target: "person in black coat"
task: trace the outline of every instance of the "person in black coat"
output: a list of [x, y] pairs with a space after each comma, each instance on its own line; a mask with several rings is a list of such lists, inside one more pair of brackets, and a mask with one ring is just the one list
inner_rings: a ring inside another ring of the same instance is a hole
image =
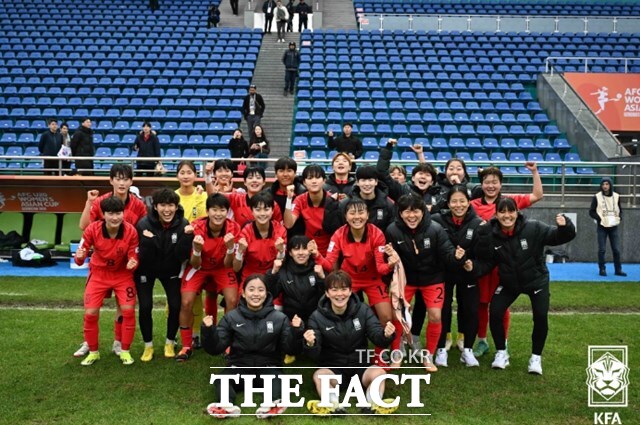
[[[249, 154], [249, 143], [244, 139], [243, 135], [242, 130], [238, 128], [234, 131], [233, 136], [229, 141], [228, 148], [233, 159], [241, 159], [248, 158]], [[235, 173], [238, 168], [239, 162], [234, 161], [232, 166]]]
[[304, 29], [307, 29], [308, 23], [308, 14], [312, 14], [313, 10], [310, 5], [305, 3], [305, 0], [300, 0], [300, 1], [295, 10], [295, 11], [299, 16], [299, 25], [298, 32], [302, 33], [302, 28], [304, 25]]
[[283, 55], [282, 62], [285, 67], [285, 79], [284, 96], [294, 93], [296, 79], [299, 65], [300, 65], [300, 54], [296, 48], [296, 42], [290, 42], [287, 49]]
[[[218, 372], [217, 375], [258, 375], [253, 381], [255, 386], [260, 387], [264, 385], [261, 373], [277, 376], [272, 381], [272, 396], [274, 403], [278, 404], [281, 394], [281, 383], [278, 375], [282, 374], [283, 354], [292, 350], [295, 344], [301, 344], [300, 334], [303, 326], [301, 319], [295, 315], [291, 321], [285, 314], [274, 309], [272, 296], [268, 293], [264, 275], [255, 274], [250, 276], [244, 281], [242, 298], [237, 308], [224, 315], [217, 327], [212, 316], [205, 316], [202, 327], [203, 347], [207, 353], [213, 355], [222, 354], [229, 346], [229, 351], [226, 357], [227, 367]], [[237, 384], [231, 383], [229, 387], [229, 394], [225, 395], [233, 406], [227, 407], [222, 405], [221, 385], [218, 381], [214, 384], [215, 402], [208, 405], [207, 410], [210, 415], [219, 418], [239, 416], [240, 408], [234, 404], [237, 392], [243, 389], [243, 381]], [[286, 407], [282, 407], [262, 406], [256, 411], [257, 418], [265, 418], [285, 412]]]
[[266, 107], [263, 97], [255, 91], [257, 88], [255, 84], [250, 84], [249, 92], [245, 97], [243, 101], [242, 111], [244, 117], [247, 122], [249, 132], [252, 132], [255, 126], [260, 123]]
[[181, 301], [181, 280], [179, 276], [182, 262], [189, 258], [193, 237], [193, 229], [185, 218], [179, 196], [173, 191], [167, 188], [155, 190], [152, 196], [152, 206], [147, 216], [141, 219], [136, 226], [139, 237], [139, 258], [140, 264], [134, 275], [139, 303], [139, 322], [145, 348], [141, 361], [150, 361], [153, 357], [153, 324], [152, 317], [154, 280], [159, 279], [165, 291], [169, 310], [168, 314], [164, 357], [169, 358], [175, 357], [175, 341], [179, 323], [179, 316]]
[[520, 213], [513, 198], [503, 197], [497, 204], [496, 215], [488, 224], [490, 232], [487, 232], [486, 243], [481, 242], [478, 251], [482, 256], [464, 267], [469, 271], [473, 270], [476, 276], [483, 276], [497, 264], [500, 278], [500, 283], [493, 296], [490, 306], [490, 328], [497, 351], [491, 367], [502, 370], [509, 365], [509, 354], [506, 350], [503, 320], [506, 310], [522, 293], [530, 297], [533, 315], [532, 352], [528, 366], [528, 373], [542, 375], [541, 357], [548, 333], [548, 315], [550, 295], [549, 286], [549, 273], [544, 256], [545, 246], [554, 246], [566, 243], [574, 239], [576, 235], [574, 224], [565, 216], [559, 213], [556, 217], [556, 226], [551, 226], [536, 220], [528, 219]]
[[[58, 122], [54, 119], [50, 119], [48, 123], [49, 130], [42, 134], [39, 141], [38, 148], [41, 156], [57, 156], [58, 153], [62, 145], [62, 137], [58, 130]], [[58, 174], [55, 170], [59, 168], [59, 161], [54, 159], [55, 160], [44, 160], [43, 165], [45, 175], [54, 175]]]
[[[447, 267], [445, 275], [445, 299], [442, 311], [442, 329], [435, 360], [435, 365], [447, 367], [447, 360], [448, 354], [445, 348], [447, 333], [451, 332], [453, 294], [455, 289], [458, 307], [457, 311], [459, 333], [464, 333], [464, 348], [460, 360], [468, 367], [480, 366], [473, 353], [473, 346], [478, 329], [479, 288], [476, 276], [458, 265], [451, 267]], [[483, 221], [470, 206], [470, 200], [465, 186], [456, 185], [448, 193], [448, 210], [443, 210], [432, 216], [433, 221], [441, 225], [458, 251], [463, 250], [465, 262], [475, 258], [479, 235], [479, 229]]]
[[[78, 156], [91, 157], [95, 155], [95, 149], [92, 126], [92, 121], [88, 118], [84, 118], [81, 123], [81, 125], [73, 135], [71, 143], [72, 156]], [[93, 175], [93, 160], [84, 160], [75, 160], [76, 169], [80, 175]]]
[[352, 166], [352, 160], [350, 156], [343, 152], [339, 152], [334, 155], [331, 163], [333, 172], [327, 176], [324, 187], [325, 190], [331, 193], [334, 200], [340, 201], [346, 198], [351, 192], [355, 184], [355, 178], [349, 174]]
[[[220, 21], [220, 11], [217, 5], [213, 4], [211, 4], [208, 9], [207, 28], [211, 28], [212, 27], [217, 28]], [[235, 1], [237, 5], [237, 0], [235, 0]], [[233, 8], [233, 3], [232, 6]]]
[[[369, 340], [379, 347], [387, 347], [393, 341], [395, 334], [395, 327], [390, 321], [383, 327], [369, 306], [361, 302], [352, 292], [352, 279], [343, 269], [329, 273], [325, 280], [325, 293], [318, 303], [318, 308], [311, 315], [303, 335], [305, 352], [321, 367], [314, 373], [313, 380], [319, 394], [321, 390], [320, 375], [342, 375], [342, 387], [347, 386], [352, 377], [357, 375], [367, 392], [378, 391], [381, 398], [384, 392], [384, 382], [377, 388], [367, 388], [375, 378], [386, 373], [384, 369], [370, 363], [367, 354]], [[344, 412], [335, 395], [330, 395], [331, 407], [319, 407], [319, 400], [310, 400], [306, 407], [313, 413], [321, 415]], [[372, 403], [371, 410], [377, 413], [390, 413], [396, 409], [379, 406]], [[336, 386], [337, 381], [331, 380], [331, 388]]]
[[[144, 122], [142, 131], [139, 132], [134, 143], [133, 150], [137, 152], [137, 158], [144, 158], [161, 157], [161, 152], [160, 143], [158, 138], [149, 122]], [[155, 175], [155, 168], [157, 164], [162, 163], [159, 161], [136, 161], [136, 167], [142, 176], [151, 177]]]
[[275, 0], [265, 0], [262, 7], [262, 10], [265, 15], [264, 33], [271, 33], [271, 28], [275, 10], [277, 6]]

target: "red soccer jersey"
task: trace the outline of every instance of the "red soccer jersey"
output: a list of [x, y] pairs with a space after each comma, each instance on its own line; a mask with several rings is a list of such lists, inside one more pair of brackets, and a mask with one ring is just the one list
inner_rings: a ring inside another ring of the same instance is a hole
[[318, 257], [325, 271], [330, 272], [340, 257], [342, 258], [341, 269], [348, 273], [354, 281], [379, 281], [383, 275], [389, 274], [392, 270], [384, 259], [384, 247], [386, 243], [385, 237], [381, 230], [371, 223], [367, 223], [362, 240], [358, 243], [354, 240], [348, 224], [341, 226], [334, 234], [329, 245], [326, 258]]
[[244, 259], [242, 273], [242, 283], [250, 275], [256, 273], [265, 273], [272, 268], [275, 259], [277, 255], [277, 251], [275, 247], [275, 243], [278, 238], [282, 238], [286, 246], [287, 237], [285, 227], [277, 221], [272, 220], [270, 225], [269, 232], [266, 238], [262, 238], [256, 226], [255, 222], [248, 224], [243, 228], [240, 234], [240, 239], [244, 237], [249, 245], [244, 255]]
[[232, 220], [226, 219], [219, 237], [214, 237], [211, 232], [208, 225], [208, 217], [204, 217], [193, 221], [194, 231], [194, 236], [199, 235], [203, 237], [204, 241], [201, 257], [201, 270], [208, 270], [224, 268], [224, 259], [226, 255], [227, 248], [224, 242], [224, 235], [230, 232], [234, 235], [236, 244], [239, 239], [240, 231], [240, 226]]
[[[249, 205], [249, 198], [248, 194], [240, 192], [233, 192], [226, 195], [230, 201], [233, 218], [240, 226], [242, 228], [248, 223], [254, 220], [254, 217], [250, 206]], [[276, 220], [279, 223], [283, 222], [282, 213], [278, 204], [274, 202], [274, 207], [272, 220]]]
[[293, 200], [292, 207], [292, 213], [296, 218], [303, 217], [305, 224], [305, 235], [316, 242], [321, 255], [325, 256], [330, 242], [331, 237], [324, 231], [322, 226], [326, 201], [330, 194], [324, 190], [322, 201], [318, 207], [314, 206], [311, 200], [308, 192], [299, 195]]
[[[124, 220], [129, 223], [135, 226], [139, 220], [147, 215], [147, 209], [145, 204], [138, 198], [135, 195], [129, 194], [124, 206]], [[100, 207], [100, 201], [114, 195], [110, 192], [102, 195], [93, 202], [90, 213], [90, 221], [93, 222], [104, 219], [103, 213]]]
[[[94, 247], [89, 266], [91, 273], [98, 272], [111, 272], [122, 273], [124, 278], [132, 276], [134, 270], [126, 270], [126, 263], [131, 259], [138, 261], [137, 253], [138, 243], [138, 234], [136, 228], [132, 225], [123, 221], [115, 238], [110, 238], [104, 221], [100, 221], [92, 222], [85, 230], [79, 247], [88, 250], [92, 247]], [[76, 259], [76, 261], [79, 266], [83, 263]]]
[[[471, 201], [471, 205], [478, 216], [484, 220], [489, 220], [495, 216], [497, 203], [499, 198], [493, 203], [486, 203], [483, 196], [482, 198], [477, 198]], [[501, 196], [508, 197], [514, 199], [519, 210], [525, 209], [531, 206], [530, 195], [521, 194], [511, 195], [506, 194]]]

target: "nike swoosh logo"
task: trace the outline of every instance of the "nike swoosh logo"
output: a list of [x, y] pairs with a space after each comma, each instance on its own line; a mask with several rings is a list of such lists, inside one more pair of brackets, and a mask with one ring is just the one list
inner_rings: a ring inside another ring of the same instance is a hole
[[494, 247], [494, 250], [498, 250], [502, 248], [502, 246], [497, 246], [499, 247]]
[[467, 285], [467, 288], [472, 288], [476, 286], [477, 285]]
[[403, 241], [398, 241], [398, 243], [397, 241], [398, 245], [402, 244], [405, 242]]
[[244, 323], [243, 323], [236, 324], [236, 328], [237, 326], [238, 328], [243, 326], [246, 324]]
[[332, 327], [326, 327], [326, 331], [329, 331], [335, 328], [334, 326]]
[[537, 294], [543, 290], [541, 289], [537, 289], [539, 290], [536, 290], [535, 289], [534, 294]]

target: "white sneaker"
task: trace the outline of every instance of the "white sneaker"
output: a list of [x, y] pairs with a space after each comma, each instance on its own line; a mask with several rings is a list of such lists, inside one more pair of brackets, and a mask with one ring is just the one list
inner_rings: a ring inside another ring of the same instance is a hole
[[85, 341], [83, 341], [83, 342], [79, 348], [78, 349], [78, 350], [73, 353], [73, 356], [79, 358], [79, 357], [83, 357], [89, 353], [89, 347], [87, 342]]
[[438, 366], [444, 367], [448, 367], [448, 354], [445, 348], [438, 348], [436, 352], [435, 364]]
[[509, 356], [506, 350], [498, 350], [496, 353], [494, 360], [492, 363], [491, 367], [495, 369], [505, 369], [509, 364]]
[[468, 367], [476, 367], [480, 366], [478, 361], [475, 357], [473, 353], [473, 349], [469, 348], [463, 350], [459, 360], [463, 363]]
[[532, 374], [542, 375], [541, 356], [537, 355], [532, 355], [529, 361], [528, 366], [528, 371], [531, 375]]
[[122, 346], [120, 341], [114, 341], [112, 347], [112, 352], [119, 357], [122, 351]]

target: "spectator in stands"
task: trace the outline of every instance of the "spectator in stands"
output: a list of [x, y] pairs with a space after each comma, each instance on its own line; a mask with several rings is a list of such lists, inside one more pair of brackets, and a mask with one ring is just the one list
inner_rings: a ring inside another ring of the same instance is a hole
[[281, 0], [277, 1], [276, 14], [277, 26], [278, 38], [278, 42], [285, 42], [285, 33], [286, 25], [289, 19], [289, 14], [286, 7], [282, 4]]
[[[237, 159], [241, 159], [248, 158], [249, 154], [249, 146], [248, 142], [244, 139], [243, 135], [242, 130], [238, 128], [234, 131], [233, 136], [230, 140], [228, 144], [228, 148], [230, 152], [232, 158]], [[236, 172], [237, 171], [239, 162], [233, 162], [233, 171]]]
[[287, 10], [289, 14], [289, 18], [287, 24], [286, 32], [293, 32], [293, 20], [295, 12], [295, 3], [294, 5], [295, 0], [289, 0], [289, 1], [286, 6]]
[[270, 34], [271, 32], [272, 23], [274, 15], [274, 10], [277, 6], [275, 0], [265, 0], [262, 7], [263, 12], [265, 15], [265, 21], [264, 32]]
[[232, 13], [237, 16], [238, 14], [239, 5], [239, 1], [237, 0], [230, 0], [230, 5], [232, 9]]
[[296, 47], [296, 42], [290, 42], [287, 51], [283, 54], [282, 61], [285, 67], [285, 79], [284, 96], [287, 96], [288, 93], [293, 94], [294, 92], [296, 79], [299, 65], [300, 65], [300, 55]]
[[[72, 155], [70, 146], [71, 142], [71, 138], [69, 132], [69, 128], [67, 123], [63, 122], [60, 126], [60, 131], [62, 142], [61, 148], [58, 152], [57, 156], [63, 158], [67, 158]], [[65, 171], [65, 174], [69, 173], [71, 166], [71, 161], [66, 160], [62, 162], [62, 167]]]
[[[133, 150], [137, 152], [137, 158], [161, 157], [160, 143], [149, 122], [144, 122], [142, 130], [138, 134], [134, 143]], [[142, 176], [152, 177], [155, 173], [156, 166], [162, 162], [158, 161], [136, 161], [136, 167]]]
[[[270, 150], [269, 142], [263, 129], [261, 125], [256, 125], [253, 131], [250, 139], [249, 154], [249, 158], [267, 158]], [[254, 165], [265, 169], [267, 164], [264, 162], [260, 162]]]
[[[91, 157], [95, 155], [95, 147], [91, 119], [87, 117], [82, 120], [81, 125], [76, 132], [75, 132], [71, 141], [71, 148], [73, 157], [78, 156]], [[93, 160], [83, 159], [85, 160], [76, 160], [75, 163], [78, 174], [85, 175], [93, 175]]]
[[[62, 137], [58, 130], [58, 123], [56, 119], [49, 119], [48, 126], [49, 130], [42, 134], [39, 141], [38, 148], [41, 156], [56, 156], [58, 153], [62, 145]], [[44, 160], [44, 175], [57, 175], [56, 169], [60, 166], [58, 160]]]
[[243, 114], [248, 126], [249, 132], [253, 131], [254, 127], [259, 124], [266, 108], [266, 106], [262, 96], [256, 92], [256, 84], [250, 84], [249, 93], [245, 97], [243, 103]]
[[298, 31], [302, 33], [302, 26], [304, 26], [304, 29], [307, 29], [308, 23], [308, 15], [313, 13], [312, 7], [304, 2], [306, 0], [300, 0], [297, 6], [295, 11], [299, 16], [299, 27]]
[[[207, 28], [211, 28], [212, 27], [217, 28], [220, 21], [220, 11], [217, 5], [216, 5], [212, 3], [209, 7], [208, 10], [208, 15]], [[236, 4], [237, 4], [237, 0], [236, 0]]]
[[620, 276], [628, 276], [621, 268], [621, 261], [620, 257], [618, 228], [621, 218], [620, 195], [614, 191], [612, 180], [606, 176], [600, 183], [600, 191], [595, 194], [590, 207], [589, 214], [597, 223], [598, 250], [598, 256], [599, 272], [600, 276], [607, 276], [605, 264], [606, 242], [607, 236], [609, 239], [613, 255], [615, 271], [615, 275]]
[[[363, 146], [361, 140], [351, 132], [353, 127], [350, 122], [343, 123], [343, 134], [335, 139], [334, 134], [332, 130], [329, 130], [328, 135], [328, 148], [337, 150], [339, 152], [345, 152], [350, 156], [352, 160], [360, 158], [363, 153]], [[355, 162], [352, 165], [352, 171], [355, 171]]]

